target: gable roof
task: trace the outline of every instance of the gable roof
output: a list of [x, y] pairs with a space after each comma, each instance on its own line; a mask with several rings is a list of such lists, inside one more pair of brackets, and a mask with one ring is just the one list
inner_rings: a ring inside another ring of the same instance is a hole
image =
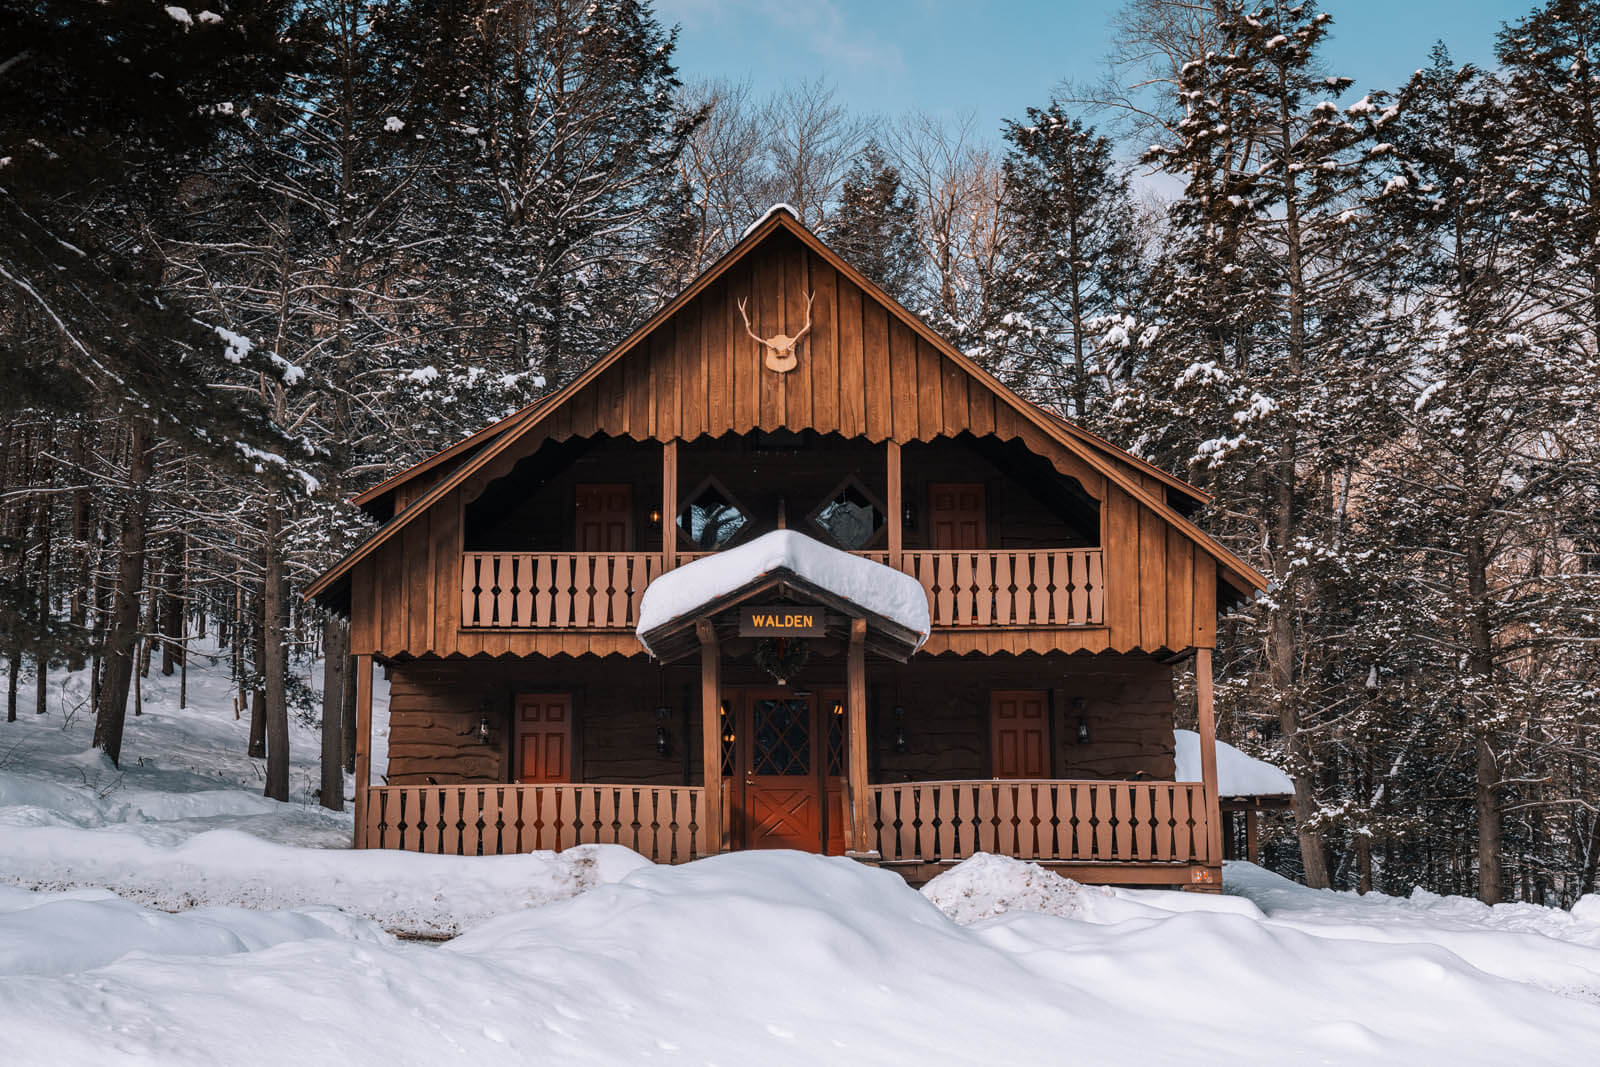
[[[433, 505], [541, 425], [545, 425], [684, 308], [780, 231], [789, 234], [846, 280], [873, 299], [895, 319], [939, 355], [957, 366], [1005, 407], [1071, 455], [1172, 525], [1219, 563], [1219, 574], [1242, 595], [1267, 588], [1265, 577], [1194, 524], [1163, 497], [1146, 489], [1137, 474], [1143, 469], [1201, 501], [1209, 499], [1205, 494], [1017, 395], [832, 251], [785, 209], [774, 210], [717, 261], [611, 351], [554, 394], [485, 429], [356, 499], [372, 503], [380, 492], [390, 492], [420, 474], [463, 456], [450, 471], [310, 585], [306, 597], [321, 597], [362, 560]], [[475, 443], [482, 446], [465, 456]]]

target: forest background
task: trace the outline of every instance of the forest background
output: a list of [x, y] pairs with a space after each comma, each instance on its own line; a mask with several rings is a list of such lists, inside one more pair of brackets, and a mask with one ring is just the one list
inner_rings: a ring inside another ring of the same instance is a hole
[[1203, 523], [1272, 579], [1269, 594], [1221, 620], [1218, 736], [1297, 775], [1293, 815], [1267, 835], [1267, 865], [1321, 887], [1452, 892], [1565, 904], [1600, 887], [1600, 144], [1600, 2], [1549, 0], [1501, 29], [1490, 70], [1457, 64], [1437, 46], [1406, 84], [1359, 92], [1324, 60], [1336, 4], [1131, 0], [1116, 17], [1112, 56], [994, 131], [916, 111], [886, 116], [851, 109], [820, 79], [771, 92], [675, 69], [675, 34], [640, 0], [266, 0], [193, 9], [143, 1], [3, 0], [0, 16], [0, 651], [9, 663], [8, 720], [46, 709], [18, 706], [19, 679], [54, 667], [92, 670], [96, 742], [115, 761], [147, 672], [182, 673], [186, 648], [203, 637], [227, 650], [270, 795], [288, 799], [288, 715], [323, 721], [323, 804], [340, 807], [355, 725], [344, 683], [316, 703], [287, 667], [288, 657], [328, 652], [338, 674], [348, 637], [299, 597], [306, 583], [368, 531], [347, 497], [566, 383], [723, 252], [770, 204], [782, 201], [841, 254], [1021, 394], [1213, 493]]

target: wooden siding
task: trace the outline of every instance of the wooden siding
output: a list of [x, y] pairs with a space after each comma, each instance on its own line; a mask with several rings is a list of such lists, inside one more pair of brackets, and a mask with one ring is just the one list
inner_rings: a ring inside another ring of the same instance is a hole
[[[1215, 645], [1217, 560], [1143, 502], [1130, 495], [997, 397], [992, 388], [938, 350], [790, 233], [777, 232], [534, 427], [515, 447], [494, 458], [351, 570], [352, 653], [383, 656], [643, 653], [632, 634], [569, 629], [550, 634], [467, 629], [462, 626], [461, 576], [463, 508], [545, 442], [603, 434], [642, 442], [789, 429], [880, 441], [929, 442], [966, 433], [1020, 442], [1099, 501], [1104, 559], [1104, 627], [1095, 629], [1040, 627], [1021, 634], [937, 631], [928, 650], [966, 652], [1181, 650]], [[763, 368], [761, 355], [740, 322], [736, 302], [745, 297], [755, 331], [764, 335], [800, 328], [806, 292], [817, 291], [812, 332], [801, 345], [799, 370], [781, 376]], [[659, 471], [659, 450], [645, 445], [648, 466]]]

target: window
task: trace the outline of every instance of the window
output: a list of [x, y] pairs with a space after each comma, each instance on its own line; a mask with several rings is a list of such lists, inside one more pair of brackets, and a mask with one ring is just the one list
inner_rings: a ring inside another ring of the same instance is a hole
[[680, 540], [686, 539], [692, 551], [718, 551], [734, 541], [750, 522], [749, 516], [715, 478], [707, 478], [679, 511], [677, 518]]
[[867, 547], [878, 539], [885, 526], [884, 508], [853, 475], [845, 479], [809, 516], [811, 522], [830, 537], [838, 546], [846, 550], [859, 550]]

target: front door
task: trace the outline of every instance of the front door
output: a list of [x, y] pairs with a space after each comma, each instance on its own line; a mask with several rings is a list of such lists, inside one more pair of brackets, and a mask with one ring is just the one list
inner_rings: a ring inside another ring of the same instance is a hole
[[576, 550], [580, 552], [625, 552], [632, 550], [632, 511], [631, 486], [624, 484], [579, 484], [575, 489]]
[[979, 549], [987, 547], [986, 527], [987, 523], [985, 486], [981, 483], [930, 483], [929, 488], [929, 517], [933, 548], [938, 549]]
[[788, 688], [730, 689], [724, 704], [737, 724], [724, 766], [731, 779], [728, 795], [733, 802], [732, 839], [746, 849], [788, 848], [811, 852], [842, 852], [840, 797], [843, 755], [842, 716], [831, 716], [830, 709], [841, 702], [827, 694], [799, 694]]
[[1048, 699], [1045, 691], [996, 691], [991, 694], [991, 728], [993, 777], [1001, 779], [1041, 779], [1049, 777], [1048, 742]]
[[516, 781], [522, 783], [567, 782], [571, 780], [571, 735], [572, 699], [570, 694], [519, 694], [515, 703]]

